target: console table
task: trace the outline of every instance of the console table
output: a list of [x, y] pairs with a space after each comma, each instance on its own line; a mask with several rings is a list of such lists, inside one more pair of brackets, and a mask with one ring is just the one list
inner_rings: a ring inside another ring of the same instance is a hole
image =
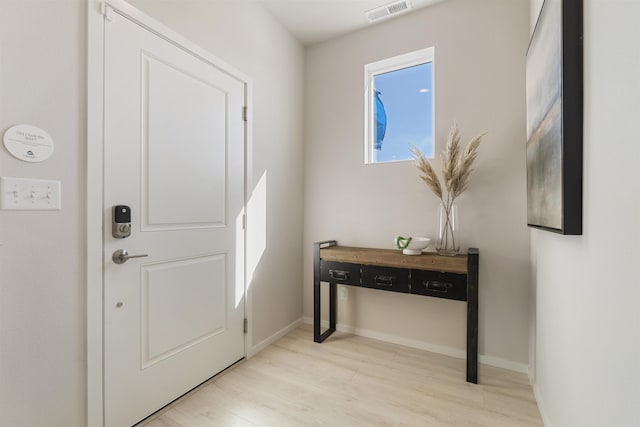
[[[338, 246], [335, 240], [314, 243], [314, 342], [321, 343], [336, 330], [336, 304], [337, 284], [355, 286], [463, 301], [467, 301], [467, 356], [466, 381], [477, 384], [478, 310], [478, 290], [479, 252], [477, 248], [470, 248], [468, 254], [451, 257], [440, 256], [434, 253], [426, 253], [416, 256], [403, 255], [399, 250], [376, 249]], [[325, 332], [321, 332], [321, 282], [329, 283], [329, 327]]]

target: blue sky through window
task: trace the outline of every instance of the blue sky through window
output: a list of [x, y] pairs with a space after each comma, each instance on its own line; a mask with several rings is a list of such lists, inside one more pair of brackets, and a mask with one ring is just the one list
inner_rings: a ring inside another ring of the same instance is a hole
[[419, 148], [428, 158], [433, 158], [434, 153], [433, 140], [433, 93], [432, 80], [433, 66], [432, 62], [425, 63], [373, 76], [373, 83], [375, 90], [380, 91], [379, 97], [383, 104], [387, 119], [385, 136], [380, 150], [373, 149], [373, 162], [381, 162], [405, 160], [411, 159], [409, 148], [412, 144]]

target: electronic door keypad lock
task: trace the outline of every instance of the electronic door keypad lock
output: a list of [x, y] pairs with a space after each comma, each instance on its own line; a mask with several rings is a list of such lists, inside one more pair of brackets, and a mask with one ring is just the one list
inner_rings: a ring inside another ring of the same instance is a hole
[[124, 205], [117, 205], [113, 207], [112, 218], [112, 234], [114, 238], [125, 238], [131, 236], [131, 207]]

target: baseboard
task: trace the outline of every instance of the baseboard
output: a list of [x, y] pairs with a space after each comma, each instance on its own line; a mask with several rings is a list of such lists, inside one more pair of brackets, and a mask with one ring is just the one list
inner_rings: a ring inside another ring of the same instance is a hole
[[532, 386], [535, 398], [538, 408], [540, 414], [545, 427], [552, 427], [552, 425], [547, 414], [543, 399], [542, 398], [538, 385], [532, 382]]
[[480, 363], [491, 366], [508, 370], [516, 372], [522, 373], [528, 376], [528, 365], [521, 363], [508, 360], [496, 357], [495, 356], [483, 355], [480, 354], [478, 357]]
[[[445, 355], [462, 359], [466, 359], [466, 351], [449, 347], [432, 344], [427, 342], [400, 337], [371, 330], [359, 328], [344, 324], [336, 324], [336, 330], [341, 332], [348, 333], [364, 337], [417, 349]], [[492, 356], [482, 355], [478, 355], [479, 363], [513, 371], [528, 374], [528, 365], [503, 359]], [[309, 317], [304, 317], [304, 323], [309, 324], [313, 324], [313, 319]], [[322, 321], [323, 329], [328, 327], [328, 321]]]
[[303, 323], [303, 318], [300, 318], [295, 321], [281, 329], [272, 335], [265, 339], [259, 343], [249, 348], [247, 352], [247, 359], [252, 357], [290, 332], [295, 329]]

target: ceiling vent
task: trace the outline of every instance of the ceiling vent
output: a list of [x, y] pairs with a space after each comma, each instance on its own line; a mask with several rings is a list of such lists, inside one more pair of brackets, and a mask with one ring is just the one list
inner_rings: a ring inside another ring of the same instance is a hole
[[412, 8], [411, 3], [407, 0], [401, 0], [376, 8], [366, 11], [366, 15], [369, 22], [373, 22], [387, 18], [391, 17], [393, 15], [405, 12]]

